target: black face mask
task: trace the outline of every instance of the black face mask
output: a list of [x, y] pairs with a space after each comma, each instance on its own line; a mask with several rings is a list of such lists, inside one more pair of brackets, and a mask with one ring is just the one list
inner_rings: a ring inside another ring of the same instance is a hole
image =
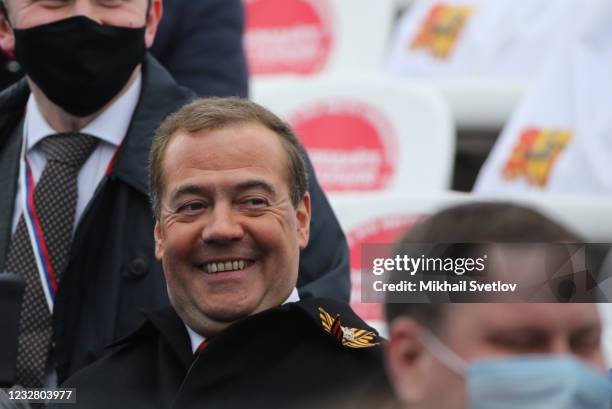
[[145, 28], [131, 28], [101, 25], [85, 16], [77, 16], [55, 22], [24, 29], [15, 29], [15, 56], [27, 74], [50, 100], [71, 114], [81, 117], [91, 115], [100, 109], [119, 93], [128, 81], [136, 66], [143, 61], [146, 50], [144, 39]]

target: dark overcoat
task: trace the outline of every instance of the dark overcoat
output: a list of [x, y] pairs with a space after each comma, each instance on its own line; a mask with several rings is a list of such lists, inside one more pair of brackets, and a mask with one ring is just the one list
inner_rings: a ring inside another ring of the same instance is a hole
[[164, 408], [189, 409], [202, 408], [221, 409], [360, 408], [388, 408], [390, 393], [382, 362], [382, 339], [344, 304], [326, 299], [312, 298], [265, 311], [237, 322], [218, 334], [200, 354], [193, 355], [186, 329], [172, 308], [150, 315], [148, 321], [136, 332], [115, 346], [112, 353], [75, 374], [62, 386], [76, 389], [77, 404], [56, 405], [51, 408], [90, 409], [149, 409]]

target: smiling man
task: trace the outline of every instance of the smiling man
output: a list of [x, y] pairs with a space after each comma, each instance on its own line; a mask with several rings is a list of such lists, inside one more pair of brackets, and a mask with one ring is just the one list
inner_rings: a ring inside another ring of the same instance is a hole
[[279, 138], [269, 127], [254, 121], [233, 124], [222, 128], [197, 131], [193, 133], [180, 129], [180, 123], [171, 121], [161, 129], [177, 128], [166, 133], [172, 135], [163, 152], [153, 151], [153, 166], [160, 162], [163, 178], [159, 181], [154, 171], [153, 176], [161, 195], [160, 209], [156, 209], [159, 219], [156, 225], [157, 257], [162, 260], [172, 303], [190, 327], [205, 335], [214, 335], [228, 324], [241, 318], [279, 305], [290, 296], [297, 279], [299, 250], [304, 248], [308, 241], [310, 213], [310, 197], [306, 190], [307, 183], [298, 146]]
[[113, 407], [182, 408], [208, 407], [219, 408], [306, 408], [332, 406], [372, 407], [388, 397], [381, 356], [381, 338], [343, 303], [321, 298], [300, 298], [296, 290], [300, 251], [308, 244], [311, 206], [303, 149], [290, 128], [272, 113], [249, 101], [230, 98], [199, 100], [185, 107], [165, 120], [158, 130], [152, 149], [150, 164], [152, 203], [156, 221], [154, 232], [157, 256], [162, 262], [172, 307], [149, 315], [149, 321], [138, 331], [116, 346], [115, 352], [69, 378], [65, 386], [78, 388], [77, 407], [92, 409]]

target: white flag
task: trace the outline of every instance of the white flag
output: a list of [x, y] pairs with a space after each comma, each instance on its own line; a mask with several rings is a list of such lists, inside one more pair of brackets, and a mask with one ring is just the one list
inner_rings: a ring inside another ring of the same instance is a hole
[[550, 47], [571, 35], [577, 15], [583, 14], [586, 8], [584, 0], [531, 0], [525, 1], [503, 0], [418, 0], [400, 19], [395, 33], [386, 67], [390, 73], [399, 75], [509, 77], [520, 79], [531, 78]]
[[502, 133], [480, 173], [475, 186], [475, 192], [516, 193], [531, 191], [542, 191], [558, 193], [612, 193], [612, 26], [609, 22], [612, 17], [612, 1], [592, 2], [583, 30], [565, 45], [556, 48]]

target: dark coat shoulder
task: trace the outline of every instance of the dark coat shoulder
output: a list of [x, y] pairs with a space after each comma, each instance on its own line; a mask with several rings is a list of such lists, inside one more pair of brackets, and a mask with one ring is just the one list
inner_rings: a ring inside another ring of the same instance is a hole
[[382, 362], [382, 339], [346, 306], [339, 302], [320, 299], [310, 299], [262, 312], [233, 324], [212, 340], [207, 348], [196, 357], [192, 357], [186, 330], [172, 309], [149, 316], [149, 321], [138, 331], [116, 346], [111, 354], [76, 374], [64, 386], [77, 388], [77, 407], [92, 409], [105, 407], [126, 408], [243, 408], [367, 407], [363, 403], [375, 401], [380, 403], [389, 398], [390, 394]]
[[195, 91], [201, 96], [235, 96], [246, 97], [248, 93], [248, 77], [246, 59], [243, 47], [244, 13], [241, 0], [163, 0], [164, 13], [151, 52], [172, 74], [179, 84], [187, 86]]

